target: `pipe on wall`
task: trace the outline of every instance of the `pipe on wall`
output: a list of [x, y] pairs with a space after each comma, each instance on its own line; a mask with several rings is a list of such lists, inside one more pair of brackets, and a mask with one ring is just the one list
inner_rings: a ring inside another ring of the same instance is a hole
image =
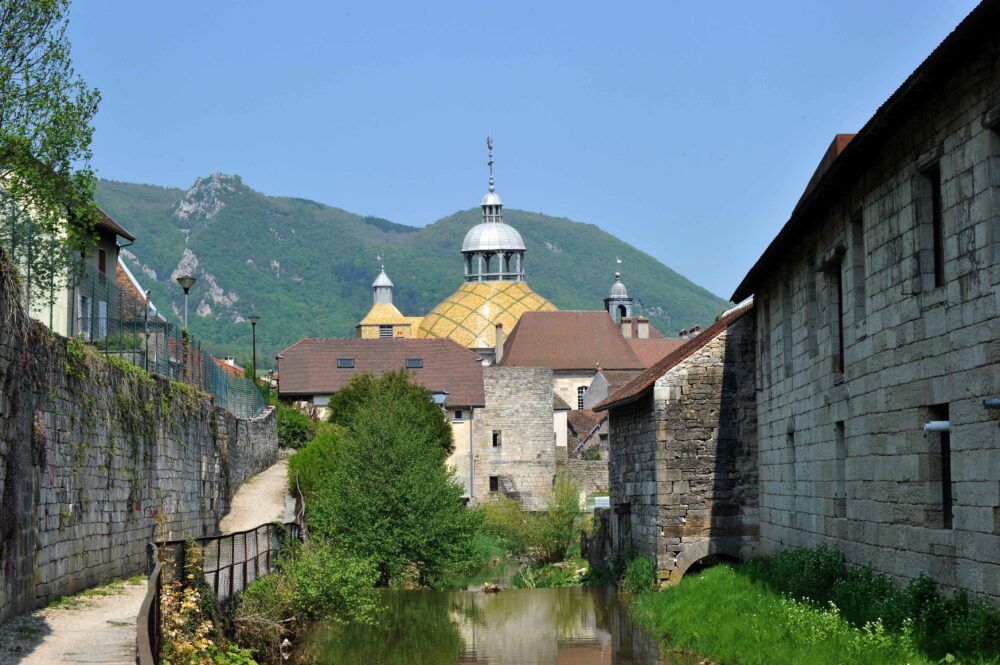
[[923, 428], [925, 432], [950, 432], [950, 421], [944, 420], [934, 420], [926, 422]]

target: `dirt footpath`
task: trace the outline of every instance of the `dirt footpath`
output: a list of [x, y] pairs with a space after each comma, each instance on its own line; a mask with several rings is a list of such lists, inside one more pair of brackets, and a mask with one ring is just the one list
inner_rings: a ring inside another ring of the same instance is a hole
[[[81, 593], [60, 604], [15, 617], [0, 626], [0, 665], [46, 665], [62, 663], [84, 663], [126, 665], [135, 663], [136, 620], [147, 587], [145, 580], [139, 582], [118, 582]], [[234, 497], [231, 510], [221, 521], [221, 530], [225, 533], [246, 530], [274, 520], [291, 521], [294, 515], [294, 500], [286, 492], [287, 457], [283, 457], [278, 463], [244, 483]]]
[[256, 476], [252, 477], [239, 488], [233, 499], [230, 512], [221, 520], [220, 528], [223, 533], [230, 533], [247, 530], [272, 521], [288, 522], [294, 518], [294, 499], [287, 493], [287, 458], [283, 457], [275, 464]]
[[0, 665], [47, 665], [57, 663], [94, 663], [122, 665], [135, 662], [136, 620], [146, 589], [146, 580], [136, 583], [130, 582], [120, 583], [106, 595], [75, 596], [63, 606], [53, 606], [15, 617], [0, 626]]

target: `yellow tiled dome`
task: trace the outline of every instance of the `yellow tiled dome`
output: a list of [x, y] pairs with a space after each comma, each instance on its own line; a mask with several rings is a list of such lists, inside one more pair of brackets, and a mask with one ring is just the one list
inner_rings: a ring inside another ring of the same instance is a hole
[[496, 324], [503, 324], [505, 332], [509, 333], [525, 311], [547, 311], [556, 310], [555, 306], [536, 293], [523, 281], [466, 282], [453, 294], [436, 306], [422, 321], [417, 332], [417, 338], [449, 338], [468, 348], [479, 349], [495, 347], [495, 330]]

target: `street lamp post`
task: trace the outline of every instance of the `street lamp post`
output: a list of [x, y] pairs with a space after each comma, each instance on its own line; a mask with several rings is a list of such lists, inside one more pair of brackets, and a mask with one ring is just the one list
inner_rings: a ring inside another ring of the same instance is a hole
[[256, 385], [256, 348], [255, 327], [260, 318], [260, 316], [256, 314], [252, 314], [246, 318], [251, 323], [252, 329], [252, 379], [254, 382], [255, 387]]
[[191, 288], [196, 281], [194, 277], [189, 275], [177, 277], [176, 281], [182, 288], [184, 292], [184, 319], [183, 317], [184, 328], [187, 329], [188, 325], [188, 295]]

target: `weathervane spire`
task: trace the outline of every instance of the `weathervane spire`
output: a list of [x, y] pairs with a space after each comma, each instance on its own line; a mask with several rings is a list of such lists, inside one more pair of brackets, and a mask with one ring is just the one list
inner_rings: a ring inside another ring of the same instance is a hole
[[489, 192], [494, 192], [494, 185], [493, 166], [494, 162], [493, 153], [493, 141], [492, 137], [488, 135], [487, 139], [487, 143], [489, 158], [488, 157], [489, 175]]
[[618, 266], [616, 270], [615, 275], [616, 280], [620, 279], [621, 275], [620, 270], [620, 266], [622, 265], [622, 261], [620, 257], [616, 257], [616, 262], [617, 266]]

